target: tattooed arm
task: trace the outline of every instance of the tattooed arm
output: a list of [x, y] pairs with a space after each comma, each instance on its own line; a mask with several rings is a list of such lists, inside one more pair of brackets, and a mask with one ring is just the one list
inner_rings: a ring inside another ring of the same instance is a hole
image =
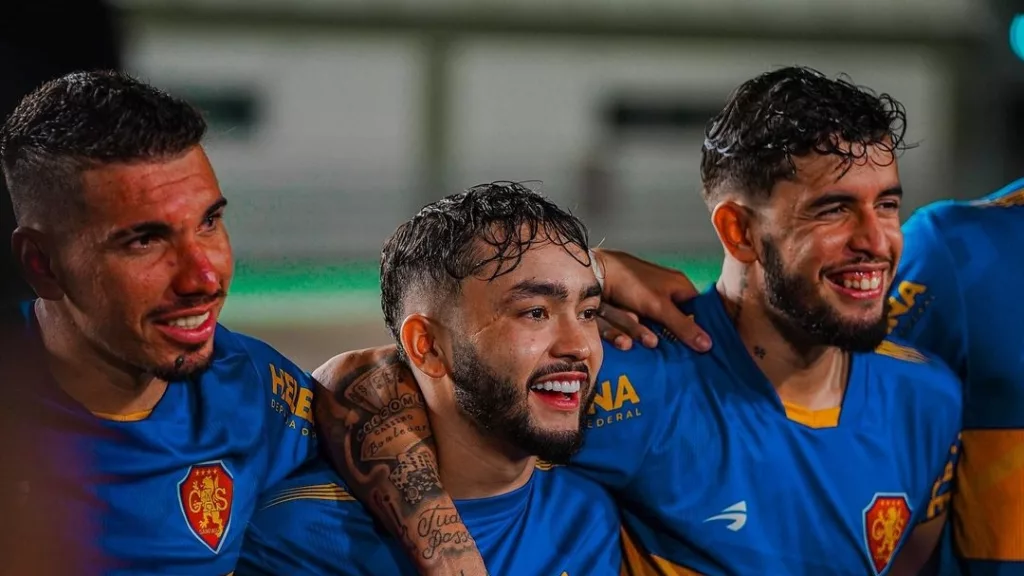
[[359, 500], [399, 539], [422, 574], [435, 575], [479, 576], [488, 574], [476, 545], [440, 482], [434, 441], [423, 397], [409, 368], [399, 360], [394, 345], [340, 354], [315, 371], [313, 377], [322, 384], [315, 399], [315, 417], [325, 453]]

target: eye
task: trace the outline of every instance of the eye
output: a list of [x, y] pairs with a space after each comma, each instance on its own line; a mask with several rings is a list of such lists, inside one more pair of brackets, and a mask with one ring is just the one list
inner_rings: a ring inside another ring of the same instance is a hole
[[206, 229], [212, 229], [216, 228], [223, 217], [223, 214], [219, 212], [208, 216], [203, 220], [203, 227]]
[[524, 312], [521, 316], [528, 318], [532, 320], [541, 320], [546, 319], [548, 315], [546, 310], [543, 308], [537, 307], [539, 308], [533, 308]]
[[144, 250], [150, 248], [157, 239], [156, 236], [147, 234], [136, 238], [130, 241], [128, 245], [129, 248], [135, 250]]
[[841, 214], [845, 210], [845, 206], [833, 206], [835, 207], [828, 208], [820, 212], [819, 213], [819, 217], [824, 217], [835, 216]]
[[590, 321], [595, 320], [598, 316], [598, 308], [589, 308], [584, 310], [583, 310], [580, 317], [585, 321]]
[[896, 200], [888, 200], [879, 204], [880, 209], [888, 212], [899, 211], [900, 207], [900, 202]]

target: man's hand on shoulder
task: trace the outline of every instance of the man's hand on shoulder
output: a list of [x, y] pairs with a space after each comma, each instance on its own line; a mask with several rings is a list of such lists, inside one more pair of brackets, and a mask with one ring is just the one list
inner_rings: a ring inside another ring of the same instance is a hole
[[621, 350], [628, 350], [636, 339], [651, 349], [657, 345], [658, 337], [641, 323], [640, 318], [646, 318], [659, 323], [694, 350], [705, 352], [711, 348], [712, 343], [709, 335], [700, 328], [692, 318], [679, 310], [678, 305], [697, 296], [699, 292], [690, 280], [681, 272], [646, 261], [621, 251], [605, 249], [594, 249], [593, 253], [597, 261], [597, 268], [603, 280], [603, 302], [600, 314], [601, 337]]
[[319, 383], [315, 404], [316, 420], [325, 454], [358, 498], [402, 543], [422, 574], [439, 575], [486, 575], [486, 569], [475, 543], [458, 514], [453, 502], [440, 483], [434, 440], [422, 394], [409, 367], [401, 361], [394, 345], [343, 353], [331, 359], [312, 374]]

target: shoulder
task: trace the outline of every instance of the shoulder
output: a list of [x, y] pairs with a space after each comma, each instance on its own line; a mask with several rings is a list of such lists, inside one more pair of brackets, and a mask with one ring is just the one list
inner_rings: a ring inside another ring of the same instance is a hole
[[371, 373], [379, 374], [383, 377], [390, 375], [411, 375], [411, 371], [399, 357], [397, 348], [393, 345], [345, 352], [331, 358], [313, 372], [313, 377], [328, 390], [333, 391], [345, 387], [354, 380], [365, 377]]
[[319, 521], [342, 517], [348, 522], [347, 526], [354, 528], [360, 526], [366, 529], [372, 528], [373, 521], [369, 514], [352, 494], [348, 487], [326, 462], [317, 458], [291, 476], [267, 490], [259, 503], [257, 516], [253, 522], [267, 526], [266, 518], [271, 518], [274, 525], [281, 523], [288, 524], [294, 521], [302, 523], [308, 521], [310, 516], [315, 516]]
[[282, 411], [286, 408], [289, 413], [299, 415], [302, 419], [312, 421], [312, 398], [314, 386], [309, 373], [294, 363], [267, 343], [255, 338], [219, 326], [215, 338], [215, 355], [212, 370], [214, 377], [223, 382], [260, 383], [261, 389], [284, 402], [275, 409]]
[[[992, 230], [982, 224], [998, 222], [1015, 222], [1024, 206], [1024, 179], [1013, 183], [1002, 189], [980, 199], [967, 201], [953, 200], [938, 201], [919, 208], [906, 222], [903, 229], [909, 243], [922, 243], [928, 246], [939, 244], [954, 244], [959, 241], [969, 241], [983, 235], [991, 234]], [[956, 247], [952, 245], [949, 249], [956, 252]]]
[[1006, 185], [1002, 188], [978, 200], [966, 204], [981, 208], [989, 208], [998, 207], [1007, 208], [1024, 207], [1024, 179], [1020, 179]]
[[644, 322], [658, 337], [658, 345], [652, 349], [635, 342], [629, 350], [620, 350], [608, 342], [603, 342], [604, 358], [600, 374], [605, 379], [623, 374], [630, 375], [643, 375], [649, 378], [672, 379], [681, 377], [707, 359], [708, 355], [694, 351], [676, 338], [667, 328], [652, 322]]
[[[645, 405], [653, 410], [660, 404], [669, 404], [700, 395], [715, 378], [709, 378], [723, 369], [723, 365], [715, 358], [724, 351], [697, 352], [679, 340], [666, 328], [657, 323], [644, 322], [659, 338], [656, 348], [648, 348], [635, 342], [630, 350], [623, 351], [606, 342], [603, 346], [604, 359], [597, 383], [595, 403], [600, 409], [612, 404], [619, 406], [623, 403], [613, 397], [631, 391], [645, 400]], [[717, 308], [721, 306], [717, 293], [708, 292], [680, 306], [681, 311], [694, 317], [711, 336], [713, 341], [722, 341]]]
[[251, 336], [232, 331], [219, 323], [215, 335], [215, 345], [219, 353], [218, 356], [244, 355], [258, 363], [273, 361], [280, 363], [286, 358], [268, 343]]
[[[678, 403], [689, 396], [697, 387], [692, 384], [698, 375], [689, 349], [683, 344], [664, 337], [659, 331], [659, 345], [652, 350], [637, 343], [628, 351], [619, 350], [606, 343], [604, 360], [595, 383], [593, 401], [588, 411], [588, 433], [592, 434], [609, 424], [630, 421], [641, 427], [653, 419], [660, 421], [659, 415], [671, 413]], [[618, 425], [612, 436], [617, 436], [625, 431]]]
[[395, 541], [380, 529], [370, 514], [354, 497], [343, 482], [321, 461], [315, 461], [266, 492], [246, 528], [241, 566], [259, 566], [263, 573], [284, 574], [302, 573], [315, 574], [345, 573], [350, 574], [388, 574], [411, 573], [402, 552]]
[[873, 371], [877, 370], [886, 376], [887, 389], [924, 406], [958, 413], [962, 404], [963, 386], [956, 374], [936, 355], [917, 349], [902, 339], [889, 337], [874, 351], [865, 355]]

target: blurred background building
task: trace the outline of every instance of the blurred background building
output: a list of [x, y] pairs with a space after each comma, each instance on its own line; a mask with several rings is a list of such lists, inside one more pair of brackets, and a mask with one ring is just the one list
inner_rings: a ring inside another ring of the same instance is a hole
[[121, 0], [115, 3], [123, 41], [123, 63], [131, 71], [206, 110], [212, 128], [208, 148], [231, 207], [228, 219], [239, 263], [224, 322], [266, 339], [310, 369], [337, 351], [387, 342], [377, 299], [376, 261], [383, 238], [423, 204], [476, 183], [501, 179], [536, 180], [541, 191], [577, 211], [591, 225], [593, 239], [683, 267], [703, 283], [715, 276], [721, 254], [699, 194], [698, 164], [703, 125], [737, 84], [772, 67], [803, 63], [892, 95], [904, 103], [909, 115], [908, 139], [920, 144], [900, 160], [908, 210], [937, 199], [978, 196], [1024, 173], [1024, 53], [1024, 25], [1017, 53], [1011, 40], [1011, 21], [1023, 3], [1000, 0], [517, 0]]

